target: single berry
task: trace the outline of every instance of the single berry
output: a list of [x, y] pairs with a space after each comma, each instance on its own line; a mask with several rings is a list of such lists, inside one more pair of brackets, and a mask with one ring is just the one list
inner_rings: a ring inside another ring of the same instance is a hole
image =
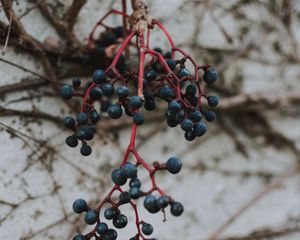
[[90, 117], [91, 121], [94, 123], [98, 122], [100, 120], [100, 116], [95, 109], [91, 114]]
[[214, 69], [210, 69], [206, 71], [205, 72], [203, 78], [203, 79], [207, 84], [211, 84], [215, 82], [217, 80], [218, 76], [217, 71]]
[[217, 106], [219, 102], [219, 98], [216, 96], [208, 96], [207, 99], [208, 105], [212, 107], [216, 107]]
[[140, 197], [141, 193], [140, 188], [134, 187], [133, 187], [129, 189], [129, 192], [132, 199], [138, 199]]
[[182, 130], [187, 131], [192, 129], [193, 127], [193, 122], [189, 119], [185, 119], [181, 122], [181, 126]]
[[188, 141], [193, 141], [196, 137], [195, 133], [193, 133], [195, 132], [191, 130], [187, 130], [184, 135], [185, 139]]
[[121, 175], [125, 178], [136, 178], [137, 176], [137, 167], [131, 163], [130, 162], [126, 162], [124, 166], [122, 166], [121, 171]]
[[117, 104], [114, 104], [109, 106], [107, 111], [109, 116], [114, 119], [120, 118], [122, 115], [122, 111], [123, 113], [121, 106]]
[[121, 204], [125, 204], [130, 202], [130, 196], [129, 192], [126, 191], [122, 192], [119, 196], [119, 200]]
[[73, 97], [73, 93], [74, 91], [72, 87], [73, 86], [68, 85], [64, 85], [61, 89], [60, 91], [61, 97], [65, 99], [66, 100], [68, 100], [72, 98]]
[[166, 165], [167, 165], [167, 169], [170, 173], [175, 174], [179, 173], [182, 167], [182, 163], [178, 158], [172, 157], [170, 158], [169, 158]]
[[185, 77], [190, 76], [191, 73], [190, 72], [187, 68], [182, 68], [178, 71], [177, 75], [180, 79], [181, 78]]
[[104, 213], [104, 217], [108, 220], [114, 219], [117, 215], [117, 213], [115, 209], [113, 208], [109, 208], [105, 210]]
[[129, 93], [129, 92], [128, 88], [124, 86], [120, 86], [117, 90], [118, 97], [121, 99], [123, 99], [127, 97], [128, 97]]
[[113, 229], [108, 229], [108, 230], [103, 237], [103, 240], [116, 240], [118, 236], [117, 232]]
[[109, 83], [105, 83], [107, 84], [104, 84], [101, 88], [102, 91], [105, 96], [109, 97], [113, 95], [114, 93], [114, 89], [113, 84]]
[[162, 209], [168, 206], [170, 199], [170, 197], [165, 195], [164, 196], [160, 196], [156, 201], [157, 205], [160, 209]]
[[103, 222], [100, 222], [97, 224], [96, 231], [98, 234], [102, 234], [106, 233], [108, 229], [108, 225], [107, 224]]
[[171, 101], [169, 104], [168, 108], [171, 113], [176, 113], [180, 111], [181, 109], [181, 105], [176, 101]]
[[195, 122], [199, 122], [201, 119], [202, 115], [200, 111], [198, 110], [196, 110], [190, 113], [190, 119], [194, 121]]
[[147, 223], [143, 223], [142, 226], [142, 232], [146, 235], [151, 235], [153, 232], [153, 226], [152, 225]]
[[140, 188], [141, 186], [141, 182], [139, 178], [134, 178], [130, 180], [129, 185], [130, 188], [135, 187]]
[[77, 117], [77, 122], [82, 125], [86, 124], [88, 121], [88, 115], [86, 113], [82, 112], [80, 112]]
[[215, 120], [216, 119], [216, 115], [214, 111], [208, 111], [204, 113], [205, 117], [208, 122], [211, 122]]
[[182, 204], [178, 202], [175, 202], [171, 204], [171, 206], [170, 210], [172, 215], [175, 216], [179, 216], [183, 213], [184, 209], [183, 205]]
[[125, 177], [122, 173], [122, 170], [120, 169], [114, 169], [111, 174], [112, 181], [116, 184], [120, 186], [124, 185], [125, 184], [127, 180], [126, 175]]
[[105, 82], [105, 72], [103, 70], [99, 69], [99, 70], [94, 71], [92, 78], [94, 82], [94, 83], [99, 84], [103, 82], [104, 80]]
[[174, 97], [174, 94], [172, 90], [169, 86], [165, 85], [166, 86], [161, 87], [159, 91], [159, 97], [166, 101], [169, 101], [170, 99], [170, 98]]
[[78, 233], [75, 237], [74, 236], [72, 240], [86, 240], [86, 239], [83, 235], [79, 234]]
[[169, 120], [168, 118], [167, 123], [167, 125], [170, 127], [176, 127], [178, 124], [176, 120]]
[[167, 59], [166, 62], [171, 70], [174, 70], [176, 67], [177, 61], [172, 59]]
[[90, 95], [89, 93], [91, 99], [93, 100], [97, 100], [101, 99], [102, 95], [102, 92], [100, 88], [96, 87], [94, 88], [90, 91]]
[[156, 107], [155, 101], [154, 98], [152, 99], [146, 99], [144, 106], [144, 107], [147, 111], [151, 111], [155, 109]]
[[145, 73], [145, 76], [146, 80], [151, 81], [155, 80], [157, 77], [158, 76], [156, 71], [152, 69], [148, 71]]
[[194, 128], [194, 134], [198, 137], [199, 137], [205, 134], [207, 129], [206, 125], [204, 123], [201, 123], [197, 124]]
[[132, 108], [136, 109], [140, 108], [143, 104], [142, 99], [138, 96], [132, 96], [131, 98], [130, 96], [128, 103]]
[[87, 210], [88, 208], [86, 201], [83, 199], [78, 199], [74, 201], [73, 204], [73, 211], [78, 214], [83, 212]]
[[155, 213], [159, 211], [160, 210], [158, 206], [157, 205], [157, 198], [153, 195], [147, 195], [144, 200], [144, 207], [151, 213]]
[[185, 112], [186, 111], [183, 110], [179, 111], [176, 115], [176, 120], [179, 125], [185, 118]]
[[172, 55], [172, 52], [171, 51], [167, 51], [166, 53], [165, 51], [164, 57], [167, 59], [171, 59]]
[[78, 145], [78, 141], [76, 136], [74, 135], [70, 136], [68, 136], [65, 141], [68, 146], [74, 148]]
[[86, 213], [85, 217], [85, 221], [87, 224], [92, 225], [96, 223], [98, 218], [98, 214], [96, 210], [90, 210]]
[[69, 116], [65, 117], [64, 121], [64, 125], [68, 128], [73, 128], [75, 125], [75, 119], [73, 117]]
[[72, 83], [73, 87], [77, 88], [80, 87], [81, 83], [81, 79], [79, 78], [74, 78], [72, 81]]
[[195, 85], [190, 84], [190, 85], [187, 86], [186, 91], [186, 95], [191, 96], [189, 97], [195, 96], [195, 95], [197, 91], [197, 89]]
[[126, 216], [122, 214], [120, 214], [115, 218], [113, 220], [113, 224], [115, 227], [121, 229], [119, 228], [123, 228], [127, 225], [128, 221]]
[[137, 125], [139, 125], [143, 124], [145, 119], [143, 115], [141, 113], [138, 113], [134, 114], [133, 118], [133, 122]]
[[84, 146], [83, 144], [80, 150], [80, 152], [83, 156], [87, 156], [91, 154], [92, 153], [92, 149], [91, 146], [90, 146], [86, 144]]

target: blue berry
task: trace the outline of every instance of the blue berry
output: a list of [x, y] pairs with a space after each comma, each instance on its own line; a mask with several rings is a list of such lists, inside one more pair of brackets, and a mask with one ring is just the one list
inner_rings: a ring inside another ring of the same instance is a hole
[[73, 117], [69, 116], [67, 117], [65, 117], [64, 121], [64, 125], [68, 128], [73, 128], [75, 125], [75, 119]]
[[155, 101], [154, 98], [152, 99], [146, 99], [144, 106], [144, 107], [147, 111], [151, 111], [155, 109], [156, 107]]
[[180, 79], [181, 78], [185, 77], [190, 76], [191, 73], [190, 72], [187, 68], [182, 68], [178, 71], [177, 75]]
[[129, 203], [130, 201], [130, 196], [129, 192], [126, 191], [122, 192], [119, 196], [119, 200], [121, 204]]
[[135, 187], [131, 187], [133, 188], [130, 188], [129, 192], [132, 199], [138, 199], [141, 195], [141, 193], [140, 188]]
[[178, 158], [172, 157], [170, 158], [169, 158], [166, 164], [167, 168], [167, 169], [170, 173], [175, 174], [179, 173], [182, 167], [182, 163]]
[[77, 122], [82, 125], [86, 124], [88, 121], [88, 115], [86, 113], [82, 112], [80, 112], [77, 117]]
[[95, 210], [90, 210], [86, 213], [85, 218], [85, 220], [87, 224], [92, 225], [96, 223], [98, 219], [98, 212]]
[[186, 111], [183, 110], [179, 111], [176, 115], [176, 120], [178, 124], [182, 122], [185, 118], [185, 112]]
[[184, 135], [185, 139], [188, 141], [193, 141], [196, 137], [195, 133], [193, 133], [195, 132], [191, 130], [187, 130]]
[[105, 76], [105, 72], [103, 70], [99, 69], [99, 70], [94, 71], [92, 78], [94, 82], [94, 83], [99, 84], [105, 81], [106, 77]]
[[114, 169], [111, 174], [112, 181], [116, 184], [120, 186], [124, 185], [125, 184], [127, 180], [126, 175], [125, 177], [122, 173], [122, 170], [120, 169]]
[[193, 127], [193, 122], [189, 119], [185, 119], [181, 122], [181, 126], [182, 130], [187, 131], [192, 129]]
[[197, 89], [195, 85], [190, 84], [190, 85], [187, 86], [186, 91], [186, 95], [191, 96], [192, 97], [193, 95], [194, 97], [197, 91]]
[[155, 213], [159, 211], [160, 210], [158, 206], [157, 205], [157, 198], [153, 195], [147, 195], [144, 200], [144, 207], [151, 213]]
[[86, 201], [83, 199], [78, 199], [74, 201], [73, 204], [73, 211], [78, 214], [83, 212], [87, 210], [88, 208]]
[[206, 71], [205, 72], [203, 78], [203, 79], [207, 84], [211, 84], [215, 82], [217, 80], [218, 76], [218, 74], [216, 70], [214, 69], [210, 69]]
[[118, 97], [121, 99], [123, 99], [127, 97], [128, 97], [129, 93], [129, 92], [128, 88], [124, 86], [120, 86], [117, 90]]
[[128, 103], [132, 108], [136, 109], [140, 108], [143, 104], [142, 99], [138, 96], [132, 96], [131, 98], [130, 96]]
[[171, 205], [171, 206], [170, 210], [172, 215], [175, 216], [179, 216], [183, 213], [184, 209], [183, 205], [181, 203], [177, 202], [173, 202]]
[[109, 208], [105, 210], [104, 213], [104, 217], [108, 220], [114, 219], [117, 215], [117, 213], [115, 209], [113, 208]]
[[64, 85], [61, 89], [60, 91], [61, 97], [67, 100], [71, 99], [73, 96], [73, 94], [74, 90], [73, 90], [72, 86], [68, 85]]
[[96, 87], [94, 88], [90, 91], [90, 95], [89, 93], [91, 99], [93, 100], [97, 100], [101, 99], [102, 95], [102, 92], [100, 88]]
[[171, 70], [174, 70], [176, 67], [177, 61], [172, 59], [167, 59], [166, 62]]
[[159, 91], [159, 94], [160, 98], [161, 98], [166, 101], [169, 101], [171, 97], [172, 98], [174, 95], [174, 94], [172, 90], [169, 86], [165, 85], [166, 86], [161, 87]]
[[78, 233], [75, 237], [74, 236], [72, 240], [86, 240], [86, 239], [83, 235], [79, 234]]
[[121, 117], [123, 112], [121, 106], [117, 104], [113, 104], [109, 106], [107, 111], [109, 116], [114, 119], [120, 118]]
[[72, 81], [72, 83], [73, 87], [77, 88], [80, 87], [81, 83], [81, 82], [80, 78], [74, 78]]
[[207, 129], [206, 125], [204, 123], [201, 123], [197, 124], [194, 128], [194, 134], [198, 137], [199, 137], [205, 134]]
[[108, 229], [108, 225], [107, 224], [103, 222], [99, 222], [97, 225], [96, 230], [97, 233], [101, 235], [102, 234], [106, 233]]
[[219, 102], [219, 98], [216, 96], [208, 96], [207, 99], [208, 105], [212, 107], [213, 107], [217, 106]]
[[129, 185], [130, 188], [135, 187], [140, 188], [141, 186], [141, 182], [139, 178], [134, 178], [130, 180]]
[[100, 116], [95, 109], [91, 114], [90, 117], [91, 121], [94, 123], [98, 122], [100, 120]]
[[176, 101], [171, 101], [169, 104], [168, 108], [171, 113], [176, 113], [180, 111], [181, 109], [181, 105]]
[[142, 232], [146, 235], [151, 235], [153, 232], [153, 226], [152, 225], [147, 223], [143, 223], [142, 226]]
[[196, 122], [199, 122], [201, 119], [202, 115], [200, 111], [196, 110], [190, 113], [190, 119]]
[[208, 111], [204, 113], [205, 117], [208, 122], [211, 122], [215, 120], [216, 119], [216, 115], [214, 111]]
[[105, 83], [107, 84], [104, 84], [101, 88], [102, 91], [105, 96], [109, 97], [113, 95], [114, 93], [114, 89], [113, 84], [109, 83]]
[[168, 118], [167, 123], [167, 125], [170, 127], [176, 127], [178, 124], [176, 120], [169, 120]]
[[158, 76], [156, 71], [152, 69], [148, 71], [145, 73], [145, 76], [146, 80], [151, 81], [155, 80], [157, 77]]
[[103, 112], [107, 112], [108, 109], [112, 104], [110, 100], [106, 100], [106, 101], [101, 102], [101, 106], [100, 110]]
[[160, 197], [159, 197], [156, 202], [157, 202], [157, 206], [161, 209], [162, 209], [168, 206], [170, 199], [170, 197], [165, 195]]
[[80, 150], [80, 152], [83, 156], [87, 156], [91, 154], [92, 153], [92, 149], [91, 146], [90, 146], [86, 144], [84, 146], [83, 144]]
[[104, 237], [103, 235], [103, 240], [116, 240], [118, 235], [116, 231], [113, 229], [108, 229], [107, 233], [105, 233]]
[[164, 55], [165, 58], [167, 59], [171, 59], [172, 55], [172, 52], [171, 51], [167, 51]]
[[143, 115], [141, 113], [138, 113], [134, 114], [133, 118], [133, 122], [137, 125], [139, 125], [143, 124], [145, 119]]
[[113, 220], [113, 224], [115, 227], [120, 229], [125, 227], [127, 225], [128, 221], [126, 216], [122, 214], [120, 214], [115, 218]]
[[68, 146], [74, 148], [78, 145], [78, 141], [76, 136], [74, 135], [70, 136], [68, 136], [65, 141]]
[[136, 178], [137, 176], [137, 167], [131, 163], [130, 162], [126, 162], [124, 166], [122, 166], [121, 171], [122, 176], [128, 178]]

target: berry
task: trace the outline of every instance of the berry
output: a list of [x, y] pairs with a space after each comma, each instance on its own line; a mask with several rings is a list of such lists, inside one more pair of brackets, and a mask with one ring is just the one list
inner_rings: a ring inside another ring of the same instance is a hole
[[83, 144], [80, 150], [80, 152], [83, 156], [87, 156], [91, 154], [92, 150], [91, 146], [90, 146], [86, 144], [84, 146]]
[[132, 108], [136, 109], [140, 108], [143, 104], [142, 99], [138, 96], [132, 96], [131, 98], [130, 96], [128, 103]]
[[103, 70], [99, 69], [99, 70], [94, 71], [92, 78], [94, 82], [94, 83], [99, 84], [103, 82], [104, 82], [106, 77], [105, 76], [105, 72]]
[[208, 111], [204, 113], [205, 117], [208, 122], [211, 122], [215, 120], [216, 119], [216, 115], [214, 111]]
[[119, 197], [119, 200], [121, 204], [129, 203], [130, 201], [130, 196], [129, 192], [125, 191], [121, 193]]
[[114, 219], [117, 215], [117, 213], [115, 209], [113, 208], [109, 208], [105, 210], [104, 213], [104, 217], [108, 220]]
[[176, 113], [180, 111], [181, 109], [181, 105], [176, 101], [171, 101], [169, 104], [168, 108], [171, 113]]
[[155, 47], [153, 50], [159, 53], [162, 53], [162, 49], [159, 47]]
[[217, 80], [218, 76], [217, 71], [214, 69], [210, 69], [206, 71], [205, 72], [203, 78], [203, 79], [207, 84], [211, 84], [215, 82]]
[[116, 240], [118, 235], [117, 236], [117, 232], [113, 229], [108, 229], [107, 234], [106, 232], [103, 238], [103, 240]]
[[155, 213], [159, 211], [160, 210], [158, 206], [157, 205], [157, 198], [153, 195], [147, 195], [144, 200], [144, 207], [151, 213]]
[[126, 162], [124, 166], [122, 167], [121, 171], [121, 175], [125, 178], [136, 178], [137, 176], [137, 167], [131, 163], [130, 162]]
[[168, 118], [167, 123], [167, 125], [170, 127], [176, 127], [178, 124], [176, 120], [169, 120]]
[[172, 59], [167, 59], [166, 62], [171, 70], [174, 70], [176, 67], [177, 61]]
[[116, 184], [120, 186], [124, 185], [125, 184], [127, 180], [126, 175], [125, 177], [122, 173], [122, 170], [120, 169], [114, 169], [111, 174], [112, 181]]
[[113, 104], [108, 100], [106, 101], [101, 102], [101, 106], [100, 110], [103, 112], [107, 112], [108, 108]]
[[160, 87], [159, 94], [160, 98], [161, 98], [166, 101], [169, 101], [170, 99], [170, 98], [174, 97], [174, 93], [169, 86], [166, 85], [164, 86], [161, 88]]
[[128, 97], [129, 93], [129, 92], [128, 88], [124, 86], [120, 86], [117, 90], [118, 97], [121, 99], [123, 99], [127, 97]]
[[216, 96], [208, 96], [207, 99], [208, 105], [212, 107], [216, 107], [217, 106], [219, 102], [219, 98]]
[[98, 218], [98, 214], [96, 210], [90, 210], [86, 213], [85, 218], [85, 220], [87, 224], [92, 225], [96, 223]]
[[140, 188], [141, 186], [141, 182], [139, 178], [134, 178], [130, 180], [129, 185], [130, 188], [135, 187]]
[[147, 111], [151, 111], [155, 109], [156, 107], [155, 101], [153, 97], [153, 100], [152, 98], [150, 99], [146, 99], [144, 106], [144, 107]]
[[115, 218], [113, 220], [113, 224], [115, 227], [121, 229], [119, 228], [123, 228], [127, 225], [128, 221], [126, 216], [122, 214], [120, 214]]
[[113, 104], [109, 106], [107, 110], [108, 114], [111, 118], [116, 119], [121, 117], [123, 112], [121, 106], [117, 104]]
[[73, 97], [73, 93], [74, 91], [72, 87], [73, 86], [68, 85], [64, 85], [61, 89], [60, 91], [61, 97], [65, 99], [66, 100], [68, 100], [72, 98]]
[[175, 174], [179, 173], [182, 167], [182, 163], [178, 158], [172, 157], [170, 158], [169, 158], [166, 165], [167, 165], [167, 169], [170, 173]]
[[86, 240], [86, 239], [83, 235], [79, 234], [78, 233], [75, 237], [74, 236], [72, 240]]
[[201, 116], [202, 116], [201, 112], [197, 110], [195, 110], [195, 111], [190, 113], [190, 119], [196, 122], [199, 122], [201, 120]]
[[195, 96], [195, 95], [197, 91], [197, 89], [195, 85], [190, 84], [190, 85], [187, 86], [186, 91], [186, 95], [191, 96], [189, 97]]
[[199, 137], [205, 134], [207, 129], [206, 125], [203, 123], [199, 123], [201, 124], [197, 124], [194, 128], [194, 134]]
[[193, 122], [189, 119], [185, 119], [181, 122], [181, 126], [182, 130], [187, 131], [192, 129], [193, 127]]
[[176, 119], [177, 123], [181, 123], [185, 118], [185, 112], [186, 111], [182, 110], [176, 114]]
[[109, 83], [105, 83], [107, 84], [104, 84], [101, 88], [102, 91], [105, 96], [109, 97], [113, 95], [114, 93], [114, 89], [113, 84]]
[[196, 137], [195, 133], [191, 130], [187, 130], [184, 135], [185, 139], [188, 141], [193, 141]]
[[82, 199], [78, 199], [74, 201], [73, 204], [73, 211], [78, 214], [83, 212], [87, 210], [88, 208], [86, 201]]
[[178, 71], [177, 75], [180, 79], [181, 78], [185, 77], [190, 76], [191, 73], [190, 72], [187, 68], [182, 68]]
[[165, 58], [167, 59], [171, 59], [172, 55], [172, 52], [171, 51], [167, 51], [164, 55]]
[[155, 80], [157, 77], [157, 72], [154, 70], [153, 69], [149, 70], [148, 72], [146, 72], [145, 76], [146, 80], [151, 81]]
[[74, 148], [78, 145], [78, 141], [76, 136], [74, 135], [70, 136], [68, 136], [65, 141], [68, 146]]
[[130, 188], [129, 192], [132, 199], [138, 199], [140, 197], [141, 193], [140, 189], [136, 187], [131, 187], [133, 188]]
[[67, 117], [65, 117], [64, 121], [64, 125], [68, 128], [73, 128], [75, 125], [75, 119], [73, 117], [69, 116]]
[[156, 202], [158, 207], [161, 209], [162, 209], [168, 206], [170, 199], [170, 197], [165, 195], [166, 196], [162, 196], [158, 198]]
[[88, 121], [88, 115], [86, 113], [82, 112], [80, 112], [77, 117], [77, 121], [78, 123], [83, 125], [87, 123]]
[[80, 87], [81, 84], [81, 80], [78, 78], [74, 78], [72, 81], [72, 83], [73, 87], [77, 88]]
[[91, 121], [94, 123], [98, 122], [100, 120], [100, 116], [95, 109], [91, 114], [90, 117]]
[[134, 114], [133, 118], [133, 122], [137, 125], [139, 125], [143, 124], [145, 119], [143, 115], [141, 113], [138, 113]]
[[97, 100], [101, 99], [102, 95], [102, 92], [100, 88], [96, 87], [94, 88], [90, 91], [90, 95], [89, 93], [91, 99], [93, 100]]
[[175, 216], [179, 216], [183, 213], [184, 209], [183, 205], [182, 204], [178, 202], [175, 202], [171, 204], [171, 206], [170, 210], [172, 215]]
[[108, 225], [107, 224], [103, 222], [100, 222], [97, 224], [96, 231], [98, 234], [102, 234], [106, 233], [108, 229]]
[[143, 223], [142, 226], [142, 232], [146, 235], [151, 235], [153, 232], [153, 226], [152, 225], [147, 223]]

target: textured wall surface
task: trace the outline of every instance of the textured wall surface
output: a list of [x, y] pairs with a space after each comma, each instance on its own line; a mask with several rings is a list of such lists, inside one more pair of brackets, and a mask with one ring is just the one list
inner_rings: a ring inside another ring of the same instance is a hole
[[[165, 160], [174, 155], [182, 158], [184, 168], [179, 175], [162, 174], [158, 175], [158, 182], [169, 194], [185, 205], [185, 212], [179, 219], [167, 214], [167, 221], [163, 222], [162, 214], [150, 215], [144, 211], [140, 200], [141, 217], [154, 225], [154, 236], [161, 240], [187, 239], [191, 240], [208, 239], [225, 225], [216, 239], [267, 239], [268, 235], [277, 239], [295, 240], [300, 239], [299, 227], [300, 217], [300, 181], [298, 169], [300, 140], [299, 107], [284, 100], [293, 94], [299, 96], [300, 62], [298, 47], [300, 39], [299, 20], [300, 2], [295, 0], [289, 10], [290, 21], [288, 27], [277, 12], [284, 14], [287, 9], [276, 9], [277, 4], [281, 8], [285, 1], [208, 1], [157, 0], [148, 2], [152, 16], [162, 20], [177, 44], [192, 54], [200, 63], [214, 63], [220, 72], [220, 85], [232, 90], [234, 96], [266, 97], [270, 102], [265, 103], [263, 99], [256, 104], [249, 103], [253, 109], [245, 114], [248, 104], [221, 113], [222, 123], [210, 124], [208, 135], [191, 143], [185, 141], [180, 130], [167, 128], [164, 120], [147, 124], [138, 136], [139, 150], [146, 161]], [[112, 186], [110, 179], [110, 171], [120, 160], [129, 140], [130, 129], [124, 127], [117, 136], [109, 131], [102, 131], [92, 143], [94, 151], [89, 157], [83, 158], [77, 149], [69, 149], [64, 142], [68, 132], [60, 125], [45, 119], [36, 120], [28, 116], [6, 116], [0, 112], [0, 153], [0, 239], [16, 240], [23, 239], [70, 239], [76, 231], [87, 229], [82, 219], [73, 214], [71, 208], [73, 200], [79, 197], [84, 198], [94, 204], [106, 194]], [[4, 94], [0, 99], [1, 108], [24, 111], [39, 110], [61, 118], [67, 114], [68, 109], [61, 99], [54, 96], [50, 85], [38, 88]], [[101, 16], [111, 7], [120, 8], [119, 1], [89, 0], [81, 10], [75, 28], [75, 34], [83, 43], [91, 29]], [[42, 42], [49, 36], [59, 38], [58, 34], [36, 7], [20, 20], [30, 35]], [[40, 60], [27, 53], [9, 46], [6, 55], [0, 57], [44, 75]], [[0, 61], [0, 87], [34, 78], [32, 74]], [[14, 1], [14, 9], [19, 16], [33, 5], [32, 1]], [[127, 239], [136, 232], [133, 223], [127, 229], [120, 231], [120, 239]], [[153, 38], [157, 46], [167, 49], [167, 42], [157, 33]], [[73, 1], [61, 1], [57, 13], [63, 12]], [[0, 21], [9, 24], [1, 8]], [[135, 221], [130, 209], [123, 209], [128, 213], [129, 221]], [[253, 237], [256, 230], [266, 238]], [[147, 186], [149, 180], [143, 173], [141, 177]], [[118, 24], [119, 18], [111, 18], [111, 24]], [[258, 118], [256, 112], [263, 113], [264, 119]], [[47, 1], [55, 7], [57, 1]], [[269, 125], [261, 124], [265, 119]], [[275, 5], [273, 13], [271, 3]], [[252, 237], [243, 238], [252, 233]]]

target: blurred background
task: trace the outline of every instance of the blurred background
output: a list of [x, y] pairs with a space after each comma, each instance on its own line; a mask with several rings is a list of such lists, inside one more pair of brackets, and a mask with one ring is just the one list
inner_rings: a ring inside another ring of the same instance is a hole
[[[199, 64], [209, 63], [215, 66], [219, 73], [219, 81], [206, 91], [218, 94], [222, 101], [217, 110], [218, 121], [209, 125], [209, 131], [205, 136], [192, 142], [186, 142], [180, 129], [168, 128], [161, 112], [155, 113], [138, 134], [138, 145], [140, 153], [147, 162], [165, 161], [171, 156], [179, 156], [183, 162], [183, 171], [178, 175], [158, 174], [159, 185], [185, 206], [185, 213], [178, 219], [167, 213], [167, 221], [163, 223], [162, 214], [148, 215], [139, 202], [142, 218], [153, 224], [155, 230], [153, 236], [161, 240], [186, 239], [190, 240], [219, 239], [227, 240], [272, 239], [300, 240], [300, 179], [299, 175], [300, 145], [300, 58], [299, 54], [300, 32], [300, 0], [147, 0], [151, 17], [161, 20], [168, 29], [176, 44], [191, 54]], [[86, 67], [81, 64], [77, 57], [82, 53], [78, 46], [83, 47], [93, 26], [110, 8], [121, 9], [121, 1], [95, 0], [32, 0], [16, 1], [2, 0], [0, 11], [0, 38], [2, 54], [0, 60], [0, 239], [18, 240], [23, 239], [70, 239], [77, 231], [88, 232], [82, 217], [73, 215], [71, 207], [73, 200], [80, 197], [95, 205], [111, 188], [110, 172], [120, 162], [130, 136], [130, 118], [113, 121], [104, 118], [98, 126], [98, 136], [92, 141], [93, 153], [88, 157], [82, 157], [77, 149], [69, 149], [64, 142], [69, 133], [63, 126], [62, 121], [66, 114], [76, 114], [57, 94], [51, 82], [70, 83], [71, 79], [79, 75], [84, 80], [90, 80], [90, 75], [85, 75]], [[157, 33], [152, 39], [156, 46], [168, 51], [167, 40]], [[135, 231], [133, 223], [130, 227], [120, 231], [120, 239], [128, 239]], [[6, 16], [2, 6], [12, 3], [13, 14]], [[113, 17], [108, 22], [116, 27], [121, 24], [121, 18]], [[128, 209], [129, 221], [134, 221], [134, 217]], [[150, 180], [145, 176], [142, 180], [147, 184]], [[9, 28], [11, 20], [16, 22]]]

